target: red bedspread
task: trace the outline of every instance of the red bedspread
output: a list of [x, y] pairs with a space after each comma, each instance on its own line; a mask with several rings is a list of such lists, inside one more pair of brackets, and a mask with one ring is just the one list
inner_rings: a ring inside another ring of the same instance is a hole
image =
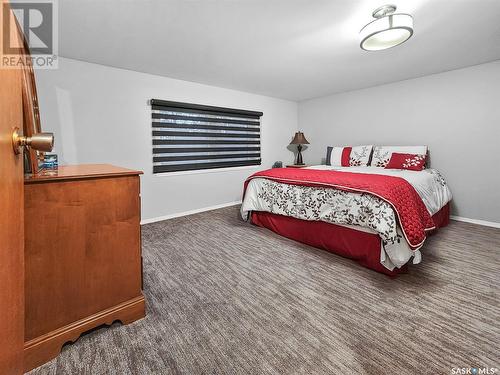
[[249, 177], [245, 182], [244, 189], [245, 192], [249, 182], [255, 178], [263, 178], [282, 183], [304, 186], [322, 187], [333, 188], [346, 191], [371, 194], [389, 203], [393, 208], [397, 216], [403, 233], [409, 245], [413, 249], [419, 248], [425, 240], [427, 231], [434, 229], [434, 223], [422, 200], [412, 185], [403, 178], [383, 175], [367, 174], [307, 169], [276, 168], [258, 172]]

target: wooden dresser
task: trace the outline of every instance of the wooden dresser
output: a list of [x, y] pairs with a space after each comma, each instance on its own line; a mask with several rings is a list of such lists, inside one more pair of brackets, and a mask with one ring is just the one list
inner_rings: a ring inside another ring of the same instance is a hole
[[63, 343], [76, 341], [82, 333], [100, 325], [112, 323], [117, 320], [127, 324], [145, 316], [145, 303], [142, 291], [142, 267], [140, 225], [140, 176], [141, 172], [102, 164], [59, 167], [58, 171], [46, 171], [25, 180], [25, 372], [32, 369], [59, 355]]

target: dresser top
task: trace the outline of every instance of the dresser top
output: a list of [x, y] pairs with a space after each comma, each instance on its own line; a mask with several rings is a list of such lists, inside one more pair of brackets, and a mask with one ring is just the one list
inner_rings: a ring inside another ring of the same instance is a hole
[[25, 175], [25, 183], [32, 183], [65, 180], [86, 179], [91, 178], [114, 177], [132, 175], [139, 175], [144, 172], [115, 166], [108, 164], [81, 164], [79, 165], [72, 165], [60, 166], [56, 169], [49, 169], [43, 170], [36, 174]]

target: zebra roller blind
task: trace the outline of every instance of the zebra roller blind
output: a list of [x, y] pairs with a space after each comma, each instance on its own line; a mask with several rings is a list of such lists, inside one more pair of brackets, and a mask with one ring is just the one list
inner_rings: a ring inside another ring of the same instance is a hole
[[262, 112], [234, 109], [151, 99], [152, 115], [153, 157], [153, 173], [219, 168], [240, 166], [261, 165], [260, 130], [260, 120]]

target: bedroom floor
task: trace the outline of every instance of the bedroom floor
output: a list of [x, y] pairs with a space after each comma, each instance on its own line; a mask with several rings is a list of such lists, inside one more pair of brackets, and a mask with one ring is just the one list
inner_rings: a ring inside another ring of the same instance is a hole
[[452, 221], [450, 225], [429, 239], [423, 251], [423, 263], [410, 268], [409, 273], [393, 279], [363, 268], [350, 260], [285, 239], [269, 231], [243, 222], [238, 215], [239, 206], [221, 209], [143, 226], [144, 285], [147, 304], [147, 318], [127, 326], [118, 324], [84, 335], [74, 344], [65, 346], [59, 358], [29, 373], [34, 374], [343, 374], [421, 373], [450, 374], [454, 367], [500, 367], [500, 323], [499, 319], [500, 275], [500, 230]]

